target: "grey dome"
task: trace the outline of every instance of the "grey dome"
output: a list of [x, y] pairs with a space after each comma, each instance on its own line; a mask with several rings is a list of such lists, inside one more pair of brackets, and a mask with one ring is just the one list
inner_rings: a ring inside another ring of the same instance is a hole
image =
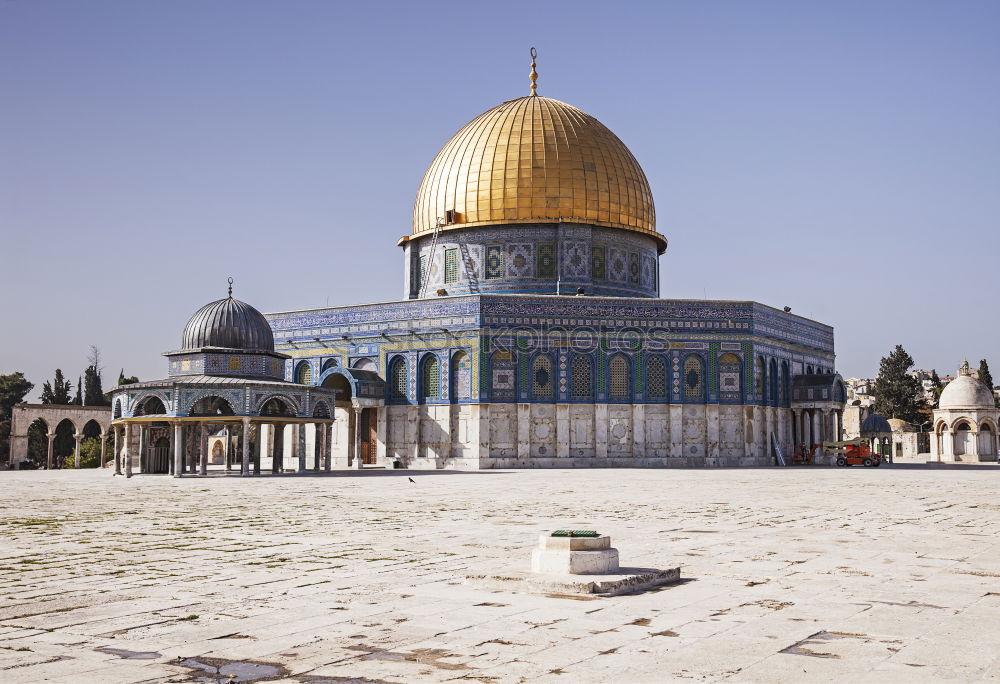
[[863, 421], [860, 430], [861, 433], [888, 433], [892, 432], [890, 424], [883, 416], [876, 414], [872, 414]]
[[274, 351], [274, 343], [273, 332], [268, 322], [260, 312], [248, 304], [231, 297], [206, 304], [192, 316], [185, 327], [182, 340], [182, 348], [186, 350], [207, 347], [215, 347], [246, 350]]

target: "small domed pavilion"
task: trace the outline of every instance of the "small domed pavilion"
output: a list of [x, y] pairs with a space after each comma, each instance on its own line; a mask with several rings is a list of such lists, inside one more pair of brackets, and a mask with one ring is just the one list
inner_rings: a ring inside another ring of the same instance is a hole
[[234, 454], [241, 454], [241, 475], [260, 474], [262, 453], [272, 457], [272, 473], [284, 470], [284, 435], [286, 426], [292, 431], [291, 448], [299, 472], [307, 470], [307, 426], [312, 424], [312, 469], [331, 469], [329, 437], [337, 390], [284, 381], [287, 355], [275, 351], [272, 328], [258, 309], [232, 297], [231, 278], [228, 297], [206, 304], [191, 317], [183, 331], [181, 349], [163, 353], [169, 359], [167, 379], [123, 385], [111, 392], [116, 473], [169, 473], [178, 478], [185, 473], [206, 475], [209, 468], [209, 440], [224, 459], [227, 472], [233, 467]]
[[996, 407], [992, 391], [972, 374], [968, 362], [964, 361], [957, 373], [957, 377], [945, 387], [940, 396], [937, 409], [933, 412], [935, 438], [932, 444], [932, 456], [935, 461], [973, 462], [996, 460], [998, 451], [997, 434], [1000, 411]]

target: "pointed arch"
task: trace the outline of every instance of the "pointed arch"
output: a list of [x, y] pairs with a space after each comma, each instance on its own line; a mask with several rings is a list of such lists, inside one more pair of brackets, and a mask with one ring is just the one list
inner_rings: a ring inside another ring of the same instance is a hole
[[305, 385], [311, 385], [313, 378], [312, 367], [309, 361], [302, 361], [297, 365], [295, 373], [295, 382]]
[[441, 382], [440, 362], [436, 354], [432, 353], [427, 353], [420, 362], [419, 368], [420, 392], [420, 397], [421, 401], [436, 400], [440, 398], [441, 392], [440, 380]]
[[653, 354], [646, 357], [646, 396], [651, 400], [665, 400], [669, 397], [667, 377], [667, 371], [668, 365], [665, 357], [661, 354]]
[[593, 360], [589, 355], [581, 354], [574, 354], [572, 361], [571, 374], [571, 395], [574, 400], [591, 400], [593, 397]]
[[408, 372], [406, 360], [403, 356], [396, 356], [389, 361], [389, 382], [387, 383], [388, 401], [396, 403], [401, 403], [406, 401], [408, 396]]
[[459, 350], [454, 352], [451, 358], [451, 368], [450, 377], [451, 389], [449, 396], [453, 402], [461, 401], [470, 399], [472, 395], [471, 368], [471, 360], [469, 354], [464, 350]]
[[543, 401], [548, 401], [552, 400], [554, 395], [553, 366], [551, 356], [546, 353], [539, 353], [532, 359], [531, 372], [531, 381], [532, 399]]
[[610, 357], [608, 364], [609, 392], [608, 390], [609, 402], [626, 403], [632, 402], [631, 361], [626, 355], [619, 353]]
[[705, 366], [704, 361], [699, 354], [689, 354], [684, 358], [683, 371], [683, 399], [685, 403], [705, 403]]

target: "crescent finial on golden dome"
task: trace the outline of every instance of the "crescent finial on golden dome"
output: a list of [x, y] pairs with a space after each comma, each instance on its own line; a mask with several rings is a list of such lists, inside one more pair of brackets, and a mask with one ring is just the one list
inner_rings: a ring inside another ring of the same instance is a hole
[[531, 47], [530, 51], [531, 59], [531, 70], [529, 77], [531, 81], [530, 90], [530, 95], [535, 96], [537, 95], [537, 82], [538, 74], [536, 70], [536, 61], [537, 53], [535, 48]]

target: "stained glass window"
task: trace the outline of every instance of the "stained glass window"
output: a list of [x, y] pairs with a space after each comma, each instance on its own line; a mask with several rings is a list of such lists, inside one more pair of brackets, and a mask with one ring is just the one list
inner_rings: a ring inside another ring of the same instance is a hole
[[617, 355], [611, 359], [609, 366], [610, 384], [610, 396], [614, 399], [626, 399], [630, 398], [629, 367], [628, 361], [622, 355]]
[[663, 357], [659, 355], [655, 355], [647, 358], [647, 392], [649, 397], [656, 398], [664, 398], [667, 394], [666, 369], [666, 364]]
[[602, 246], [594, 246], [592, 254], [592, 277], [596, 280], [601, 280], [605, 279], [605, 248]]
[[437, 398], [440, 394], [440, 369], [438, 359], [433, 355], [429, 355], [423, 363], [423, 382], [422, 386], [424, 398]]
[[690, 355], [685, 359], [684, 366], [684, 396], [686, 401], [698, 402], [704, 400], [704, 374], [703, 363], [699, 357], [695, 355]]
[[457, 267], [458, 265], [458, 251], [456, 247], [445, 251], [445, 283], [455, 283], [458, 279]]
[[428, 257], [426, 254], [419, 257], [418, 270], [416, 276], [416, 287], [418, 290], [422, 288], [427, 277]]
[[534, 360], [532, 372], [532, 383], [533, 393], [536, 398], [549, 398], [552, 394], [552, 366], [550, 357], [546, 355], [539, 355]]
[[490, 245], [487, 249], [486, 274], [486, 279], [495, 279], [504, 277], [505, 269], [505, 254], [502, 246]]
[[549, 243], [538, 244], [537, 251], [537, 258], [536, 277], [543, 278], [555, 277], [555, 249], [553, 244]]
[[573, 359], [572, 374], [572, 396], [575, 398], [587, 398], [591, 396], [592, 361], [590, 357], [579, 355]]
[[312, 370], [309, 363], [305, 362], [300, 365], [298, 372], [298, 382], [301, 384], [308, 385], [312, 383]]
[[407, 395], [407, 373], [405, 361], [401, 358], [397, 358], [392, 361], [390, 373], [390, 394], [392, 399], [405, 399]]

